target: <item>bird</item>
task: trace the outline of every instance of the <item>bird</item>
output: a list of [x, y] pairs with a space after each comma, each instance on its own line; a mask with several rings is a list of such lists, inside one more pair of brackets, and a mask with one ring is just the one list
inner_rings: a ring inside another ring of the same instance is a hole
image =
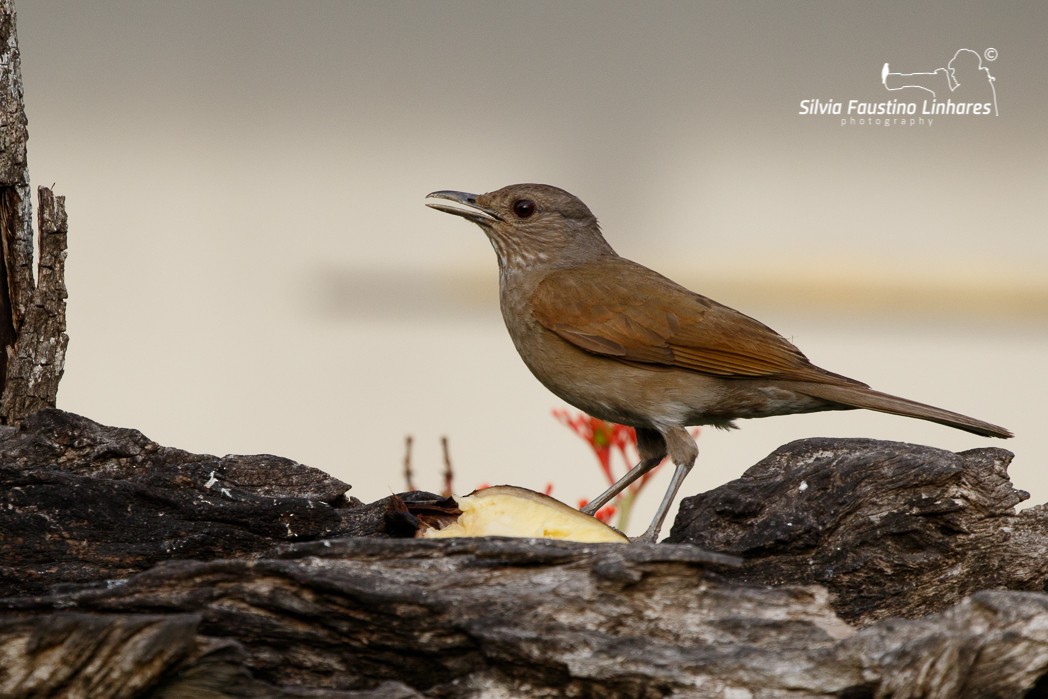
[[427, 194], [427, 206], [475, 222], [486, 235], [498, 259], [500, 308], [514, 347], [534, 376], [553, 393], [591, 416], [635, 428], [640, 462], [582, 509], [592, 515], [668, 455], [676, 468], [648, 529], [635, 540], [656, 542], [670, 507], [699, 453], [688, 427], [708, 425], [729, 430], [737, 419], [837, 410], [865, 409], [931, 421], [983, 436], [1005, 438], [1013, 436], [1010, 430], [964, 415], [874, 390], [864, 383], [818, 367], [786, 338], [757, 320], [691, 290], [642, 265], [618, 255], [605, 239], [596, 217], [580, 199], [561, 188], [543, 184], [514, 184], [481, 195], [445, 189]]

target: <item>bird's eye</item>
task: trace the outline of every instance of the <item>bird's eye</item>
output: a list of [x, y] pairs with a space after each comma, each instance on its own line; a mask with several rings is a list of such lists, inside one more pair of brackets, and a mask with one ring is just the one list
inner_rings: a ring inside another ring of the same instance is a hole
[[524, 219], [528, 218], [534, 214], [536, 209], [535, 202], [529, 199], [521, 199], [514, 202], [513, 207], [513, 211], [518, 218]]

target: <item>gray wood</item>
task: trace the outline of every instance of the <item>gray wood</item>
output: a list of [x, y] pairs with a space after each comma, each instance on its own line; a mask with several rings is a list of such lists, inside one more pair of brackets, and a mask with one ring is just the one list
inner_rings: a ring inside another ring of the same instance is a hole
[[66, 293], [64, 276], [67, 230], [64, 197], [56, 196], [47, 187], [38, 188], [39, 203], [40, 259], [34, 280], [34, 232], [26, 148], [28, 137], [13, 0], [0, 0], [0, 165], [0, 424], [14, 424], [35, 411], [55, 405], [58, 387], [64, 368], [65, 352], [68, 340], [65, 330]]
[[738, 480], [688, 501], [673, 531], [678, 539], [704, 528], [710, 549], [743, 555], [742, 567], [689, 543], [594, 545], [520, 539], [417, 540], [396, 538], [391, 499], [366, 505], [345, 497], [346, 484], [293, 461], [268, 455], [215, 457], [159, 446], [135, 430], [107, 427], [62, 411], [46, 410], [0, 433], [0, 568], [0, 696], [323, 697], [993, 697], [1044, 696], [1048, 678], [1048, 595], [1044, 595], [1043, 507], [1014, 513], [1020, 494], [1006, 479], [1007, 452], [986, 449], [956, 454], [910, 445], [864, 440], [806, 440], [785, 446]]
[[822, 584], [833, 594], [835, 609], [847, 620], [861, 624], [892, 615], [912, 617], [942, 611], [980, 589], [1042, 590], [1048, 577], [1048, 512], [1043, 505], [1017, 512], [1014, 507], [1029, 495], [1013, 487], [1006, 472], [1013, 454], [1000, 448], [975, 449], [957, 454], [925, 446], [861, 439], [807, 439], [785, 445], [751, 468], [739, 479], [704, 494], [685, 499], [668, 541], [691, 544], [744, 557], [746, 562], [734, 579], [753, 584]]

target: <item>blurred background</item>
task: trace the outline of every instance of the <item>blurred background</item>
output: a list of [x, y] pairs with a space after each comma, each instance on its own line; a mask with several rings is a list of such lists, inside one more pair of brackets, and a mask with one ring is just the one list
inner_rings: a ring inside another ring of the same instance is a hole
[[[922, 443], [954, 451], [993, 446], [1013, 449], [1012, 480], [1038, 503], [1048, 500], [1048, 442], [1041, 431], [1048, 383], [1048, 243], [1043, 211], [1048, 182], [1047, 4], [957, 5], [952, 3], [298, 2], [251, 0], [153, 2], [21, 0], [17, 6], [33, 185], [55, 183], [69, 210], [69, 352], [58, 405], [107, 424], [137, 428], [160, 443], [200, 453], [277, 453], [339, 476], [366, 502], [403, 489], [404, 436], [413, 435], [417, 486], [440, 490], [440, 436], [448, 435], [458, 492], [502, 482], [543, 489], [573, 504], [605, 487], [588, 447], [550, 415], [562, 403], [531, 377], [511, 346], [498, 311], [496, 260], [478, 227], [424, 207], [424, 195], [439, 188], [482, 192], [525, 180], [559, 185], [587, 202], [617, 251], [768, 324], [799, 345], [815, 363], [885, 390], [1004, 425], [1018, 435], [1005, 443], [906, 418], [851, 412], [743, 421], [738, 432], [702, 431], [699, 462], [681, 492], [698, 493], [734, 478], [784, 442], [811, 436], [865, 437]], [[960, 47], [992, 57], [999, 117], [937, 117], [931, 126], [840, 125], [840, 117], [799, 115], [801, 100], [920, 100], [930, 95], [884, 91], [880, 69], [914, 73], [943, 67]], [[641, 532], [668, 479], [668, 470], [641, 497], [632, 529]]]

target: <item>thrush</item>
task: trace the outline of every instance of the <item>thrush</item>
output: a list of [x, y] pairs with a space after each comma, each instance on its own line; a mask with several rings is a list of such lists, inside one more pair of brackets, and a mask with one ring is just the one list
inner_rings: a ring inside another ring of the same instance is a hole
[[582, 510], [592, 514], [669, 455], [676, 469], [648, 530], [638, 539], [655, 541], [678, 490], [697, 459], [698, 449], [686, 427], [704, 425], [732, 429], [735, 419], [860, 408], [927, 420], [988, 437], [1012, 437], [1007, 429], [957, 413], [874, 390], [862, 382], [817, 367], [794, 345], [759, 321], [694, 292], [641, 265], [619, 256], [604, 238], [595, 216], [583, 202], [563, 189], [541, 184], [515, 184], [483, 195], [444, 190], [427, 195], [440, 200], [426, 205], [473, 221], [484, 231], [498, 257], [501, 311], [516, 350], [535, 377], [560, 398], [595, 417], [635, 427], [640, 462]]

